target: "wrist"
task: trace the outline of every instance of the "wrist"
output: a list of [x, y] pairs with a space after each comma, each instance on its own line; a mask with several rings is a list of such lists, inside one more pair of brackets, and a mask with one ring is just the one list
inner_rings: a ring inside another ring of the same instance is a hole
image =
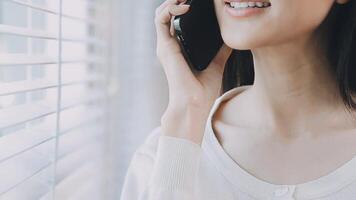
[[206, 117], [202, 115], [188, 114], [184, 114], [186, 115], [164, 115], [161, 119], [161, 126], [163, 135], [169, 136], [186, 139], [198, 144], [201, 144], [202, 139], [204, 134], [206, 123]]

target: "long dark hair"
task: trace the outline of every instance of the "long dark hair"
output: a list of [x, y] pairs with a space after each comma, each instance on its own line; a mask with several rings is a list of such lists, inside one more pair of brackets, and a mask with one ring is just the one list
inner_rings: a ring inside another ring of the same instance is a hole
[[[347, 4], [342, 4], [334, 3], [334, 4], [325, 20], [322, 23], [318, 29], [323, 31], [323, 40], [327, 58], [329, 62], [338, 84], [340, 94], [345, 104], [349, 111], [356, 110], [356, 102], [353, 96], [356, 92], [356, 4], [354, 0], [350, 0]], [[254, 81], [254, 70], [253, 57], [250, 50], [233, 50], [233, 51], [226, 64], [222, 83], [223, 93], [235, 87], [246, 85], [252, 85]]]

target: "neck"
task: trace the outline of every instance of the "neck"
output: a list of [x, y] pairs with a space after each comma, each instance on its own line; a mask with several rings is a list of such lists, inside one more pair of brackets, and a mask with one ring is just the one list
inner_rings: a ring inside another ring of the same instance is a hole
[[336, 81], [331, 71], [324, 53], [314, 44], [310, 38], [303, 38], [291, 42], [278, 45], [265, 47], [251, 50], [254, 58], [255, 76], [254, 86], [252, 86], [251, 91], [261, 108], [267, 118], [268, 123], [272, 123], [272, 126], [283, 123], [290, 129], [296, 130], [296, 128], [305, 127], [305, 123], [311, 120], [309, 117], [315, 117], [321, 113], [328, 113], [340, 106], [342, 102], [339, 96]]

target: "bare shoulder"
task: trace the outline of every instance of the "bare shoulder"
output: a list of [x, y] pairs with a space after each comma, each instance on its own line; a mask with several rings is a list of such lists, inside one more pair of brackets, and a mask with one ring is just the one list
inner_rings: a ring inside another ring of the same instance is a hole
[[223, 124], [226, 126], [238, 127], [242, 127], [251, 124], [248, 120], [251, 119], [255, 119], [253, 115], [253, 110], [251, 110], [255, 107], [253, 106], [248, 94], [249, 93], [249, 89], [245, 89], [247, 90], [240, 92], [236, 95], [222, 101], [215, 112], [213, 120], [218, 124]]
[[248, 94], [247, 96], [248, 89], [239, 93], [238, 94], [226, 99], [220, 103], [212, 117], [212, 127], [217, 138], [220, 144], [224, 145], [229, 139], [228, 138], [234, 137], [238, 134], [235, 133], [243, 133], [245, 128], [251, 126], [251, 120], [257, 119], [253, 116], [253, 112], [251, 108], [251, 101], [248, 100]]

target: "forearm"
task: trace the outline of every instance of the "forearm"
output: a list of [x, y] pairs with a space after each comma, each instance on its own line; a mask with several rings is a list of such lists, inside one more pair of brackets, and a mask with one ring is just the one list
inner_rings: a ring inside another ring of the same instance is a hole
[[168, 136], [179, 138], [186, 139], [199, 145], [201, 145], [203, 138], [205, 130], [206, 125], [206, 121], [208, 117], [208, 113], [209, 109], [205, 108], [206, 109], [196, 106], [192, 105], [188, 107], [178, 109], [176, 105], [174, 108], [168, 108], [166, 112], [161, 119], [161, 124], [162, 134]]

